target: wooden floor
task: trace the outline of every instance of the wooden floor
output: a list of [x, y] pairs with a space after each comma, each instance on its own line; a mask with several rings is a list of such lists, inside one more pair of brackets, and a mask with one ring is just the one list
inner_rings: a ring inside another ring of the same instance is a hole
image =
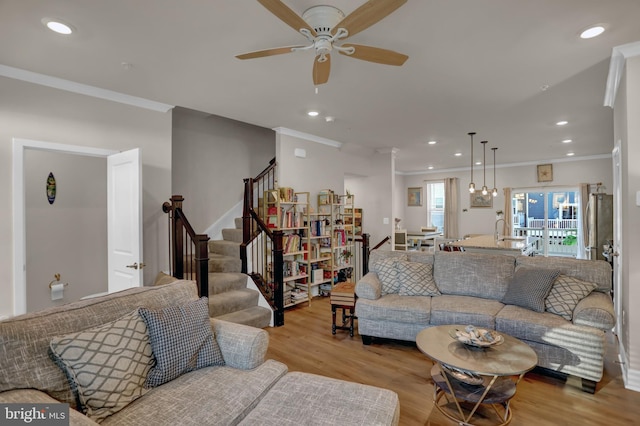
[[[394, 341], [375, 341], [371, 346], [364, 346], [357, 332], [352, 339], [347, 331], [338, 330], [336, 335], [331, 334], [331, 311], [328, 298], [319, 297], [313, 300], [310, 307], [304, 304], [286, 311], [284, 327], [266, 329], [270, 335], [270, 343], [267, 357], [287, 364], [290, 371], [302, 371], [387, 388], [398, 393], [401, 407], [400, 425], [455, 425], [432, 406], [433, 386], [429, 372], [432, 364], [416, 347], [414, 343]], [[599, 383], [595, 395], [581, 392], [579, 380], [570, 377], [567, 381], [533, 372], [528, 373], [518, 386], [517, 393], [511, 403], [513, 414], [511, 425], [599, 425], [631, 425], [640, 423], [640, 393], [624, 389], [613, 336], [609, 336], [604, 379]], [[488, 424], [486, 419], [479, 419], [478, 424]]]

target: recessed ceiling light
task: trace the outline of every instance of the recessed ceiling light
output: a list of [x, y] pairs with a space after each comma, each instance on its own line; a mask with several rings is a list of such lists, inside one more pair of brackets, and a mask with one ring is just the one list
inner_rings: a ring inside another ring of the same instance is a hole
[[428, 141], [429, 146], [430, 145], [434, 145], [437, 144], [437, 141], [433, 140], [432, 140]]
[[567, 125], [568, 123], [568, 121], [564, 120], [560, 121], [559, 120], [556, 124], [556, 125], [561, 126]]
[[605, 31], [605, 27], [602, 25], [596, 25], [586, 29], [580, 33], [580, 38], [584, 39], [588, 39], [596, 37], [600, 35]]
[[308, 111], [308, 116], [313, 117], [315, 117], [319, 115], [319, 112], [317, 111]]
[[327, 116], [326, 118], [325, 116], [325, 121], [328, 122], [334, 122], [335, 120], [335, 118], [331, 116]]
[[573, 156], [576, 155], [572, 152], [569, 152], [565, 155], [569, 156]]
[[570, 139], [566, 139], [561, 142], [563, 143], [570, 143], [573, 141]]
[[50, 30], [63, 35], [67, 35], [72, 34], [74, 30], [72, 26], [59, 20], [56, 20], [48, 18], [43, 18], [42, 23], [50, 29]]
[[480, 165], [483, 163], [479, 161], [478, 161], [474, 163], [476, 164], [474, 165]]
[[453, 155], [457, 156], [461, 156], [463, 154], [459, 152], [457, 152]]
[[430, 170], [434, 169], [434, 166], [428, 166], [428, 170]]

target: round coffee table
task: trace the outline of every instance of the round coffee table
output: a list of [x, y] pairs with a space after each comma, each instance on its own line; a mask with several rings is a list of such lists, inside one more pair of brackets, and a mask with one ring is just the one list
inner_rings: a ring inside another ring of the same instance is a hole
[[[417, 348], [435, 362], [431, 372], [435, 387], [434, 404], [441, 413], [450, 419], [465, 425], [472, 425], [471, 419], [482, 403], [492, 405], [500, 425], [506, 425], [511, 421], [512, 413], [508, 403], [515, 394], [516, 386], [523, 376], [537, 364], [537, 355], [528, 345], [509, 335], [499, 333], [503, 338], [502, 343], [484, 348], [471, 347], [451, 337], [452, 330], [464, 330], [466, 325], [444, 325], [427, 328], [421, 331], [416, 338]], [[462, 402], [470, 403], [474, 406], [469, 410], [463, 410]], [[455, 403], [456, 410], [446, 408], [451, 402]], [[439, 404], [444, 398], [445, 404]]]

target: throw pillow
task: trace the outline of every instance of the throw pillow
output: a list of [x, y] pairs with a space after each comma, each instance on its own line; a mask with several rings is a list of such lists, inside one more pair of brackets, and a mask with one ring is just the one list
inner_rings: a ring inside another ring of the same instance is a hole
[[374, 270], [377, 274], [382, 286], [381, 293], [382, 295], [389, 294], [398, 293], [399, 288], [398, 271], [396, 267], [397, 259], [395, 258], [385, 258], [374, 263]]
[[409, 296], [437, 296], [441, 294], [436, 285], [433, 276], [433, 265], [406, 261], [398, 261], [396, 265], [399, 273], [398, 277], [400, 284], [398, 295]]
[[547, 311], [559, 315], [571, 322], [573, 316], [573, 312], [578, 303], [598, 287], [595, 283], [583, 281], [574, 277], [561, 274], [555, 281], [545, 301], [545, 307]]
[[80, 410], [93, 420], [98, 422], [123, 408], [131, 402], [144, 394], [147, 390], [143, 387], [148, 373], [153, 363], [152, 353], [146, 325], [136, 310], [112, 322], [87, 330], [51, 339], [49, 355], [66, 374]]
[[502, 303], [519, 306], [539, 312], [544, 312], [545, 308], [545, 300], [550, 291], [552, 286], [560, 271], [548, 269], [537, 269], [521, 267], [517, 269], [502, 300]]
[[155, 387], [172, 380], [187, 372], [213, 365], [224, 365], [222, 354], [213, 334], [210, 324], [208, 308], [208, 298], [203, 297], [199, 299], [180, 306], [173, 306], [157, 311], [153, 311], [146, 308], [139, 308], [140, 314], [147, 324], [152, 350], [156, 363], [148, 374], [144, 387]]

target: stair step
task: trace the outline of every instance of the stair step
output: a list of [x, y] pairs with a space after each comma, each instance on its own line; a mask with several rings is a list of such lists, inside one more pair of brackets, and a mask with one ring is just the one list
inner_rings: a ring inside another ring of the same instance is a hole
[[233, 312], [250, 308], [257, 305], [259, 293], [251, 289], [246, 288], [238, 290], [232, 290], [217, 294], [209, 298], [209, 313], [210, 317], [215, 317]]
[[241, 272], [242, 263], [239, 257], [237, 255], [236, 257], [226, 256], [214, 253], [209, 253], [209, 263], [208, 272]]
[[209, 294], [212, 295], [219, 294], [227, 291], [247, 288], [247, 280], [248, 278], [246, 274], [238, 273], [232, 273], [219, 272], [215, 273], [209, 273]]
[[267, 308], [259, 306], [254, 306], [254, 307], [216, 317], [218, 319], [219, 319], [260, 328], [264, 328], [270, 325], [271, 318], [273, 314], [271, 310]]
[[208, 243], [209, 252], [223, 255], [233, 257], [239, 257], [240, 253], [240, 242], [221, 240], [210, 240]]
[[222, 229], [222, 235], [224, 240], [229, 241], [234, 241], [240, 243], [242, 242], [243, 236], [243, 231], [242, 229], [238, 229], [226, 228], [227, 229]]
[[235, 218], [234, 221], [236, 229], [238, 229], [242, 230], [243, 228], [243, 218], [241, 217], [237, 218]]

